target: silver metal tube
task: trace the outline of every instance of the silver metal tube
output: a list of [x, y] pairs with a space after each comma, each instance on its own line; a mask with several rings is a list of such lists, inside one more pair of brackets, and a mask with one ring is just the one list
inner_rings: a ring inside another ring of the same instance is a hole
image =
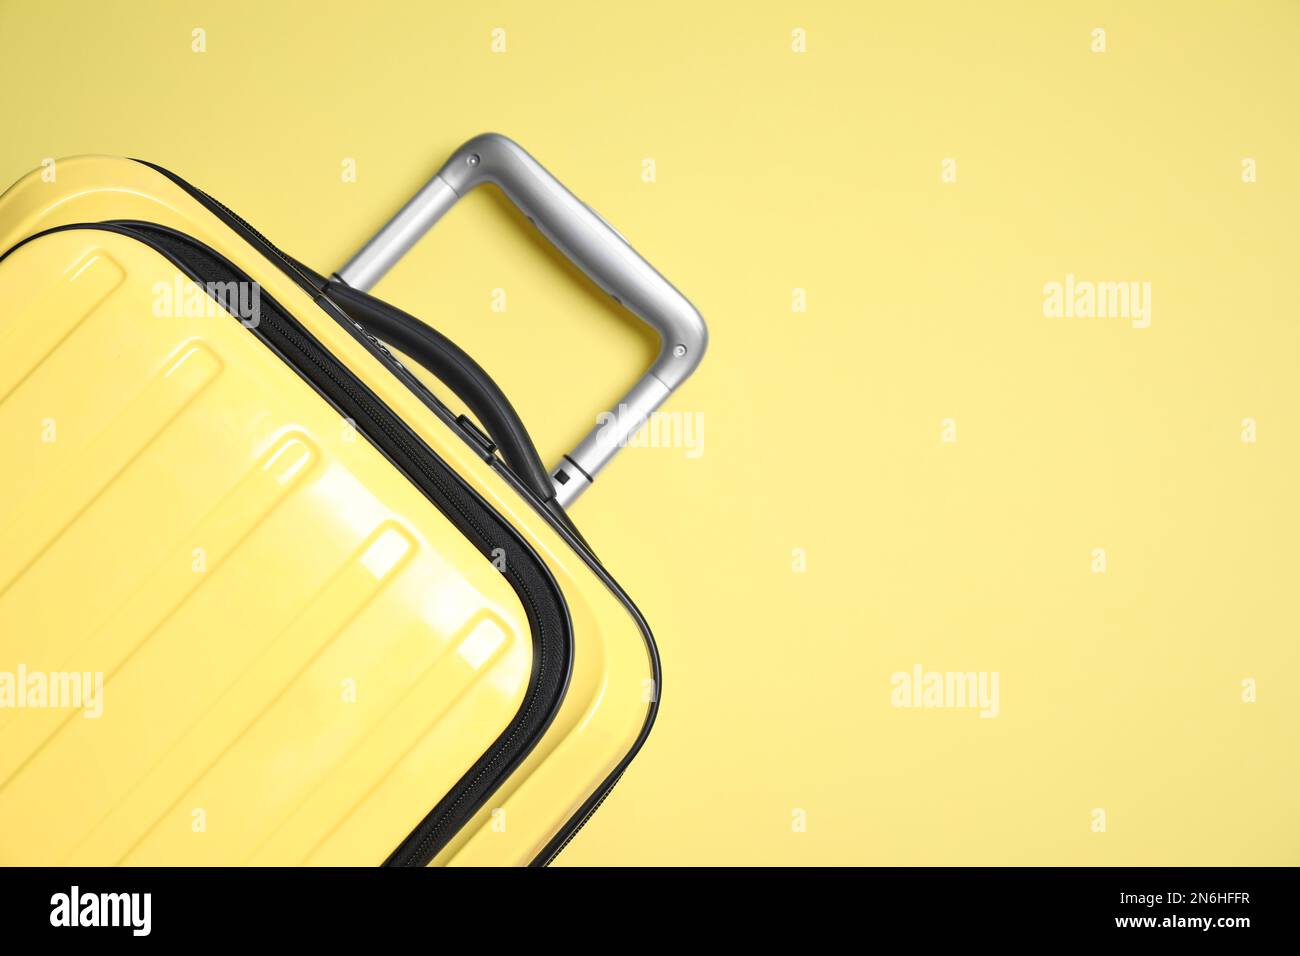
[[696, 309], [603, 218], [573, 195], [519, 145], [498, 134], [483, 134], [462, 145], [438, 172], [337, 274], [352, 287], [367, 291], [462, 196], [482, 183], [494, 183], [533, 222], [540, 232], [605, 291], [658, 332], [661, 351], [652, 365], [614, 410], [602, 414], [596, 428], [551, 471], [558, 498], [566, 506], [577, 498], [655, 409], [692, 374], [704, 355], [708, 340], [707, 327]]
[[[639, 380], [613, 410], [601, 413], [596, 426], [551, 472], [557, 495], [561, 505], [567, 507], [590, 485], [605, 466], [628, 442], [645, 423], [649, 417], [669, 396], [672, 390], [651, 373]], [[561, 480], [562, 473], [572, 478], [573, 466], [577, 467], [585, 481]]]
[[338, 276], [351, 287], [363, 291], [369, 291], [389, 270], [455, 203], [459, 197], [441, 176], [435, 175], [409, 202], [337, 272]]

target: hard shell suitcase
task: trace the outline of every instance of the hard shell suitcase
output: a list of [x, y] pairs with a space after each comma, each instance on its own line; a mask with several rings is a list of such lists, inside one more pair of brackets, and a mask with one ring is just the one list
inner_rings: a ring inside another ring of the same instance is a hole
[[[28, 175], [0, 197], [0, 781], [0, 862], [7, 864], [544, 864], [553, 859], [617, 780], [651, 729], [661, 688], [657, 654], [646, 622], [570, 523], [565, 509], [644, 420], [698, 365], [708, 337], [696, 310], [610, 227], [509, 139], [490, 134], [472, 139], [337, 275], [327, 278], [285, 255], [231, 211], [169, 172], [135, 159], [70, 158]], [[467, 190], [493, 182], [579, 267], [662, 336], [657, 362], [593, 433], [548, 473], [514, 410], [483, 370], [438, 332], [365, 292]], [[402, 361], [421, 363], [477, 417], [453, 414]]]

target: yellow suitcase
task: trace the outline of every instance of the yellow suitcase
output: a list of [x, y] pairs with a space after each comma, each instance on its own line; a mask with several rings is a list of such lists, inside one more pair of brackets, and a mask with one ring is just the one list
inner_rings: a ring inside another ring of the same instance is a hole
[[[169, 172], [133, 159], [82, 156], [35, 170], [0, 196], [0, 717], [0, 864], [520, 865], [549, 863], [594, 810], [647, 737], [662, 689], [656, 651], [645, 621], [569, 522], [565, 510], [645, 418], [700, 362], [708, 335], [692, 307], [610, 227], [508, 138], [489, 134], [472, 140], [336, 275], [326, 278], [282, 253], [233, 213]], [[541, 466], [519, 418], [483, 370], [441, 335], [365, 292], [467, 190], [492, 182], [597, 283], [661, 333], [662, 353], [645, 377], [554, 470]], [[451, 412], [407, 365], [421, 363], [460, 398], [478, 421]]]

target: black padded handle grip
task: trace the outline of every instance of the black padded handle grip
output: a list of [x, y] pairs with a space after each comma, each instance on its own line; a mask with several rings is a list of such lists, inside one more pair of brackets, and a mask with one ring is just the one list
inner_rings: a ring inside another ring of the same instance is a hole
[[505, 395], [483, 368], [448, 338], [404, 311], [335, 279], [327, 281], [323, 290], [326, 296], [376, 337], [400, 350], [446, 384], [468, 407], [498, 446], [506, 463], [542, 501], [549, 502], [555, 495], [553, 483], [521, 419]]

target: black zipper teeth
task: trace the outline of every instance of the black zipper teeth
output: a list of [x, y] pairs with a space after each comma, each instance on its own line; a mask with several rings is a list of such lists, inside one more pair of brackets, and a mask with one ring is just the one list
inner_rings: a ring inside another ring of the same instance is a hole
[[563, 842], [540, 863], [541, 866], [549, 866], [559, 854], [563, 852], [594, 815], [607, 799], [622, 776], [622, 771], [619, 771], [616, 776], [609, 780], [599, 793], [599, 797], [591, 807], [578, 821], [567, 834]]
[[[291, 259], [239, 214], [207, 193], [163, 167], [141, 160], [135, 160], [156, 171], [204, 204], [232, 220], [234, 231], [248, 233], [243, 238], [256, 240], [267, 250], [262, 253], [292, 280], [314, 296], [320, 293]], [[579, 818], [571, 818], [558, 833], [566, 835], [562, 843], [544, 859], [535, 859], [531, 865], [546, 866], [566, 847], [604, 801], [644, 742], [654, 721], [658, 707], [657, 700], [652, 705], [638, 740], [617, 769], [596, 791], [597, 799], [588, 811]], [[607, 586], [611, 588], [636, 620], [645, 640], [654, 668], [654, 679], [658, 688], [662, 683], [657, 650], [645, 619], [600, 564], [585, 542], [570, 542], [571, 546], [586, 558]], [[563, 538], [566, 533], [547, 514], [544, 509], [537, 509]]]
[[[489, 551], [498, 544], [497, 538], [463, 507], [455, 490], [424, 462], [432, 453], [410, 442], [392, 420], [400, 421], [386, 405], [372, 403], [364, 386], [358, 390], [356, 377], [309, 335], [300, 335], [291, 324], [277, 320], [288, 315], [270, 296], [263, 296], [258, 325], [248, 330], [282, 356], [300, 374], [305, 370], [286, 356], [262, 330], [262, 325], [271, 328], [307, 362], [358, 405], [394, 444], [406, 454], [427, 482], [437, 489], [446, 505], [453, 509]], [[517, 711], [505, 736], [498, 739], [485, 764], [482, 757], [474, 763], [479, 769], [468, 782], [456, 784], [457, 796], [435, 820], [425, 819], [388, 858], [389, 865], [425, 865], [432, 856], [439, 835], [482, 780], [508, 754], [537, 709], [550, 657], [547, 644], [539, 633], [532, 677], [524, 705]], [[135, 222], [105, 222], [57, 227], [49, 232], [83, 228], [119, 232], [144, 243], [189, 272], [194, 271], [173, 260], [150, 233], [156, 231], [171, 241], [184, 242], [225, 270], [223, 275], [195, 276], [201, 283], [233, 280], [250, 282], [254, 280], [196, 239], [155, 224]], [[544, 620], [534, 592], [513, 561], [507, 561], [503, 573], [514, 584], [516, 592], [526, 601], [532, 621]], [[561, 683], [559, 698], [534, 734], [534, 744], [559, 708], [567, 682], [567, 671]], [[392, 461], [419, 488], [419, 477]], [[504, 779], [480, 796], [484, 804]], [[563, 620], [568, 621], [562, 597], [558, 598]], [[407, 845], [418, 833], [418, 842], [412, 847]], [[373, 442], [374, 438], [363, 429], [362, 434]], [[527, 751], [515, 755], [521, 760]]]
[[191, 187], [205, 200], [216, 207], [230, 217], [241, 227], [264, 245], [281, 260], [284, 266], [291, 270], [295, 274], [299, 273], [297, 269], [287, 256], [258, 230], [236, 212], [207, 193], [195, 187]]

